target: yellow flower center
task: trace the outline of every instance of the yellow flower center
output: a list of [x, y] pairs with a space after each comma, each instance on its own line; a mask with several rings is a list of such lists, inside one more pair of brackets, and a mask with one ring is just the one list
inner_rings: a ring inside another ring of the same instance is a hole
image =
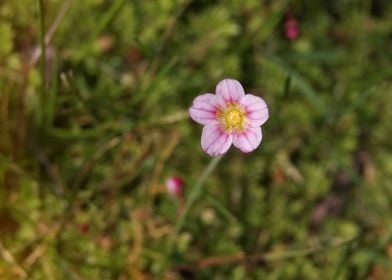
[[229, 131], [236, 130], [242, 130], [245, 118], [245, 114], [244, 112], [239, 106], [235, 105], [229, 105], [228, 107], [221, 111], [220, 111], [219, 115], [222, 123], [225, 129], [225, 130]]

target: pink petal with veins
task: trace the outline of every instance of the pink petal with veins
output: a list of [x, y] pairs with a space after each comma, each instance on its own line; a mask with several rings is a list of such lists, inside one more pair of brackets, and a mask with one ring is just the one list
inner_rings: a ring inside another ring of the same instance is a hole
[[213, 124], [206, 125], [203, 129], [201, 139], [201, 144], [204, 151], [211, 156], [217, 156], [226, 153], [230, 147], [232, 143], [232, 135], [224, 132], [221, 127], [220, 123], [211, 123]]
[[251, 94], [247, 94], [244, 98], [242, 98], [240, 102], [244, 109], [245, 109], [247, 120], [247, 124], [251, 127], [257, 127], [262, 125], [266, 122], [269, 117], [269, 113], [268, 108], [264, 100], [261, 98], [257, 96]]
[[216, 114], [219, 106], [217, 102], [217, 99], [215, 95], [210, 93], [208, 93], [199, 96], [195, 98], [191, 107], [189, 110], [189, 114], [192, 119], [197, 122], [201, 124], [205, 125], [216, 120]]
[[247, 127], [244, 132], [241, 132], [233, 133], [233, 143], [235, 147], [239, 148], [242, 152], [247, 153], [248, 153], [254, 150], [260, 145], [262, 138], [262, 134], [261, 127]]
[[236, 103], [240, 101], [245, 95], [245, 92], [242, 86], [237, 80], [231, 79], [225, 79], [218, 83], [216, 87], [216, 95], [221, 97], [222, 98], [223, 98], [226, 103]]

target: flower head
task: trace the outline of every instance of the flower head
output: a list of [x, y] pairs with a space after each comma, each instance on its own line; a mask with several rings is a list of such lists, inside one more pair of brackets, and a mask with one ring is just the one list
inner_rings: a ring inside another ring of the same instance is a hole
[[181, 196], [184, 184], [184, 182], [181, 177], [173, 176], [171, 177], [169, 177], [166, 181], [166, 185], [167, 191], [173, 195], [177, 196]]
[[253, 151], [260, 145], [262, 138], [261, 126], [266, 122], [269, 116], [268, 108], [264, 100], [257, 96], [250, 94], [246, 94], [242, 86], [237, 80], [229, 79], [223, 79], [216, 87], [216, 94], [206, 93], [195, 98], [189, 112], [191, 118], [204, 126], [201, 138], [201, 146], [206, 153], [212, 156], [217, 156], [226, 153], [232, 144], [243, 152], [247, 153]]

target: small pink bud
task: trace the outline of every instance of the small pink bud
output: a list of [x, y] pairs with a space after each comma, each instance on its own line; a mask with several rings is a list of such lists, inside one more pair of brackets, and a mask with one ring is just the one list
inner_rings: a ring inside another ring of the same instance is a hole
[[171, 176], [173, 177], [169, 177], [166, 181], [166, 187], [168, 192], [172, 194], [177, 196], [181, 196], [182, 194], [182, 190], [184, 185], [184, 181], [180, 177], [176, 176]]
[[299, 35], [299, 28], [297, 20], [292, 16], [288, 16], [285, 22], [285, 27], [284, 25], [285, 30], [285, 34], [287, 39], [293, 40], [297, 39]]

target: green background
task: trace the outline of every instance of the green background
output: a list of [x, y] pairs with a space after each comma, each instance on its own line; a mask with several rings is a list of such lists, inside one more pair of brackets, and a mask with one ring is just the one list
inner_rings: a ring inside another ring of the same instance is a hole
[[[0, 1], [0, 279], [361, 279], [390, 279], [392, 251], [392, 39], [391, 0], [304, 1], [216, 0], [118, 0], [114, 1], [94, 0]], [[187, 111], [194, 98], [201, 93], [213, 92], [217, 83], [227, 76], [239, 80], [248, 92], [263, 97], [269, 106], [270, 118], [263, 127], [263, 143], [250, 155], [231, 148], [201, 184], [201, 176], [211, 160], [200, 148], [201, 126], [190, 120]], [[173, 230], [181, 215], [179, 209], [198, 184], [203, 189], [190, 210], [178, 235]], [[183, 198], [174, 197], [165, 190], [165, 179], [171, 176], [181, 176], [185, 182]], [[299, 37], [293, 40], [286, 39], [284, 25], [290, 14], [299, 24]], [[39, 56], [39, 48], [44, 45], [45, 56]], [[172, 254], [167, 249], [173, 244]]]

